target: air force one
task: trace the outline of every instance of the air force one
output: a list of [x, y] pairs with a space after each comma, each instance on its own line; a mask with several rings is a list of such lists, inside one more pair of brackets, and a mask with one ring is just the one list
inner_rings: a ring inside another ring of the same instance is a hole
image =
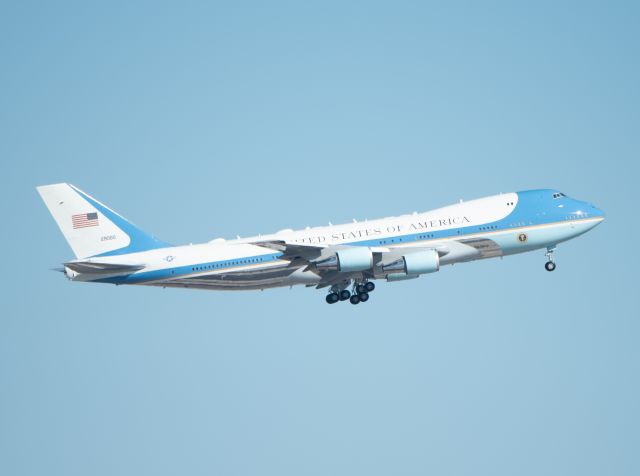
[[505, 256], [540, 249], [546, 250], [546, 271], [553, 271], [556, 267], [553, 256], [556, 245], [583, 234], [604, 220], [604, 213], [589, 203], [571, 198], [556, 190], [544, 189], [501, 194], [459, 203], [426, 212], [352, 223], [282, 231], [273, 234], [227, 240], [219, 238], [204, 244], [173, 246], [145, 232], [94, 198], [69, 183], [38, 186], [38, 191], [77, 258], [64, 263], [64, 274], [71, 280], [121, 285], [128, 284], [218, 290], [256, 290], [284, 286], [303, 285], [327, 289], [326, 302], [330, 304], [348, 300], [353, 304], [367, 301], [375, 286], [374, 280], [398, 281], [416, 278], [439, 270], [441, 266], [481, 259]]

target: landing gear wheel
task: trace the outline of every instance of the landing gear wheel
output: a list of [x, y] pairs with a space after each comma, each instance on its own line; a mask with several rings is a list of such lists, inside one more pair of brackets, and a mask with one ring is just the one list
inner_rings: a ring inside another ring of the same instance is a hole
[[360, 302], [360, 298], [359, 295], [355, 294], [354, 294], [350, 297], [349, 301], [350, 299], [351, 304], [355, 305], [359, 303]]
[[360, 302], [366, 302], [369, 298], [369, 294], [365, 292], [363, 292], [358, 295]]
[[329, 304], [333, 304], [337, 302], [338, 302], [339, 298], [338, 294], [334, 293], [329, 293], [326, 297], [326, 302]]
[[545, 269], [550, 272], [555, 270], [556, 266], [553, 260], [553, 255], [556, 247], [555, 248], [555, 245], [547, 247], [547, 251], [545, 254], [548, 260], [545, 264]]
[[357, 294], [361, 294], [365, 292], [366, 292], [365, 287], [363, 284], [358, 284], [355, 289], [355, 291]]
[[368, 293], [372, 292], [375, 288], [375, 283], [374, 283], [370, 281], [366, 283], [365, 282], [364, 287], [366, 292]]
[[351, 295], [350, 291], [345, 289], [345, 290], [340, 291], [339, 296], [339, 300], [342, 301], [348, 300], [351, 296]]

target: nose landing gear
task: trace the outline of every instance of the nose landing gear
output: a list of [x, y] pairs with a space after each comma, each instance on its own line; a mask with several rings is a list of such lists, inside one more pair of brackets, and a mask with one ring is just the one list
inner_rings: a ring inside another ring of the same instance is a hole
[[555, 246], [553, 247], [549, 247], [547, 248], [547, 252], [545, 254], [548, 260], [545, 264], [545, 269], [550, 272], [555, 270], [556, 269], [556, 265], [554, 261], [553, 260], [553, 254], [555, 250]]

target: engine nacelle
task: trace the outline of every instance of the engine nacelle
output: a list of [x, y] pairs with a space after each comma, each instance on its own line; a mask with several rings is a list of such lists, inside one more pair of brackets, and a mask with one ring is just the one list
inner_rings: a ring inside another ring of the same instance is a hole
[[371, 249], [367, 247], [353, 247], [336, 251], [334, 256], [315, 263], [318, 270], [334, 270], [344, 272], [354, 272], [367, 270], [372, 268], [373, 262], [373, 255]]
[[387, 265], [383, 265], [383, 271], [388, 274], [403, 273], [409, 276], [415, 276], [439, 271], [439, 256], [436, 250], [425, 250], [421, 251], [411, 252], [403, 256], [399, 259]]

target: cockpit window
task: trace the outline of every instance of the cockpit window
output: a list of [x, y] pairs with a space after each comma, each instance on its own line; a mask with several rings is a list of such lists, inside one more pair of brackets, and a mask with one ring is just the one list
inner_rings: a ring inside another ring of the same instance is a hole
[[563, 193], [557, 192], [559, 193], [554, 193], [553, 196], [554, 199], [558, 199], [562, 197], [566, 197], [567, 196]]

